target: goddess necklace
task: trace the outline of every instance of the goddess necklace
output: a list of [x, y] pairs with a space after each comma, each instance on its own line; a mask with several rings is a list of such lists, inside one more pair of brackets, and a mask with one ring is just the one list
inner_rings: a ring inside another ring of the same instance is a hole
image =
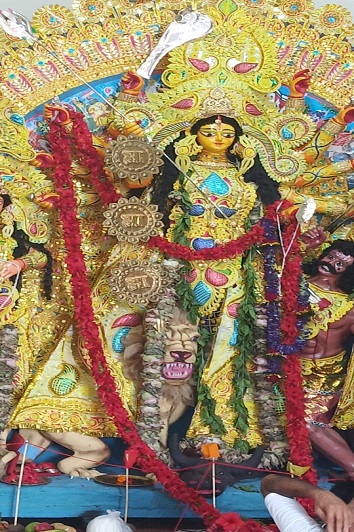
[[225, 153], [218, 155], [209, 153], [204, 151], [199, 153], [196, 160], [192, 163], [201, 166], [218, 167], [235, 167], [227, 158]]

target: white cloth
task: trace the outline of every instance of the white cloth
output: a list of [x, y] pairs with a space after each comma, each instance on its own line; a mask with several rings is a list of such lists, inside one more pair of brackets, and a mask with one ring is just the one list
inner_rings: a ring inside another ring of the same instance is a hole
[[293, 499], [274, 493], [270, 493], [265, 497], [264, 501], [267, 508], [274, 521], [281, 532], [318, 532], [322, 531], [322, 527], [314, 519], [310, 517], [300, 503]]

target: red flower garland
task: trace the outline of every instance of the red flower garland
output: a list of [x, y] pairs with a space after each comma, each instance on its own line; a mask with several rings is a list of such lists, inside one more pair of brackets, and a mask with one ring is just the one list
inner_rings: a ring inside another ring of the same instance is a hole
[[187, 246], [168, 241], [166, 238], [158, 236], [149, 238], [148, 247], [155, 249], [157, 248], [161, 253], [164, 253], [176, 259], [182, 259], [187, 261], [198, 260], [208, 260], [212, 261], [216, 260], [229, 259], [245, 252], [252, 244], [259, 244], [264, 242], [264, 229], [260, 224], [256, 224], [249, 232], [235, 240], [231, 241], [226, 244], [209, 249], [202, 249], [198, 251], [195, 251]]
[[[283, 368], [285, 379], [284, 386], [286, 409], [286, 431], [289, 448], [289, 457], [291, 462], [300, 466], [309, 467], [309, 469], [303, 476], [304, 479], [317, 486], [318, 481], [315, 469], [314, 470], [309, 433], [305, 419], [304, 394], [300, 360], [298, 354], [286, 357]], [[308, 512], [313, 513], [314, 509], [313, 501], [307, 499], [299, 500]]]
[[[156, 248], [174, 258], [188, 261], [197, 260], [208, 260], [212, 261], [232, 258], [243, 253], [253, 245], [269, 243], [264, 231], [261, 221], [251, 228], [249, 232], [241, 236], [237, 239], [231, 241], [226, 244], [217, 246], [213, 248], [196, 251], [187, 246], [171, 242], [163, 237], [151, 237], [147, 245], [152, 248]], [[287, 209], [291, 204], [286, 201], [281, 201], [268, 206], [264, 217], [274, 221], [276, 220], [278, 206], [281, 205], [283, 209]]]
[[[285, 380], [284, 385], [284, 391], [286, 406], [286, 431], [289, 448], [289, 459], [292, 463], [301, 466], [310, 468], [302, 477], [313, 484], [317, 485], [317, 476], [314, 468], [309, 433], [305, 419], [303, 380], [299, 354], [294, 354], [286, 357], [283, 367]], [[282, 293], [287, 296], [282, 298], [282, 309], [281, 330], [283, 334], [283, 343], [288, 344], [293, 344], [299, 334], [297, 318], [305, 309], [300, 306], [299, 299], [299, 289], [302, 272], [299, 239], [299, 230], [295, 217], [285, 225], [282, 236], [285, 249], [291, 246], [285, 261], [281, 281]], [[313, 513], [313, 501], [306, 499], [300, 501], [309, 513]], [[293, 238], [294, 234], [298, 236]]]
[[225, 513], [218, 519], [209, 527], [208, 527], [206, 532], [278, 532], [276, 525], [271, 525], [267, 526], [257, 521], [253, 520], [242, 521], [242, 520], [237, 514], [233, 513]]
[[82, 114], [69, 109], [68, 113], [73, 123], [72, 136], [74, 144], [78, 151], [78, 153], [84, 166], [90, 170], [90, 180], [101, 199], [104, 205], [111, 203], [117, 202], [121, 196], [115, 189], [113, 185], [105, 175], [103, 160], [99, 157], [97, 152], [92, 143], [92, 135], [84, 119]]
[[[61, 198], [60, 205], [60, 214], [67, 251], [67, 265], [72, 278], [73, 293], [75, 304], [75, 317], [81, 334], [85, 341], [92, 363], [92, 372], [98, 386], [98, 394], [115, 424], [121, 436], [131, 448], [138, 451], [138, 462], [144, 472], [153, 472], [171, 495], [187, 504], [210, 525], [209, 531], [220, 531], [252, 530], [256, 532], [269, 529], [254, 521], [249, 521], [246, 525], [237, 514], [227, 514], [223, 516], [192, 489], [186, 486], [177, 475], [158, 459], [155, 454], [142, 440], [124, 408], [117, 392], [114, 380], [109, 371], [102, 348], [99, 332], [92, 307], [90, 286], [83, 257], [80, 246], [81, 242], [80, 227], [76, 214], [76, 202], [70, 174], [71, 162], [67, 155], [70, 153], [70, 134], [52, 122], [49, 136], [55, 164], [53, 178]], [[296, 356], [287, 357], [284, 369], [287, 378], [285, 388], [288, 421], [287, 430], [292, 461], [300, 465], [308, 465], [312, 468], [312, 460], [307, 429], [304, 420], [301, 368]], [[253, 244], [266, 243], [263, 227], [258, 223], [245, 235], [223, 246], [196, 252], [187, 247], [172, 243], [161, 237], [150, 238], [149, 247], [157, 247], [160, 251], [185, 260], [216, 260], [233, 257], [245, 251]], [[73, 124], [72, 136], [83, 164], [90, 168], [94, 184], [104, 204], [117, 201], [119, 197], [112, 185], [107, 179], [102, 179], [103, 171], [103, 164], [92, 144], [91, 135], [81, 115], [75, 112], [71, 113]], [[287, 301], [283, 305], [282, 328], [290, 343], [298, 333], [294, 319], [298, 296], [298, 275], [294, 275], [294, 267], [297, 273], [300, 267], [300, 258], [295, 245], [287, 259], [283, 274], [282, 285], [287, 294]], [[277, 212], [275, 204], [267, 209], [266, 217], [274, 220]], [[286, 246], [293, 228], [291, 223], [285, 233], [284, 242]], [[314, 483], [315, 477], [312, 469], [304, 476]], [[283, 201], [283, 208], [288, 205]]]
[[92, 365], [92, 372], [98, 387], [98, 394], [106, 408], [108, 415], [113, 419], [119, 434], [130, 447], [138, 451], [137, 463], [145, 473], [154, 473], [158, 479], [172, 496], [190, 506], [208, 525], [221, 516], [220, 512], [211, 505], [193, 489], [188, 487], [179, 476], [158, 459], [153, 451], [141, 439], [134, 424], [125, 410], [115, 386], [115, 382], [109, 370], [103, 351], [98, 328], [92, 307], [90, 283], [87, 277], [85, 264], [81, 248], [81, 238], [79, 222], [76, 213], [76, 201], [70, 174], [71, 164], [69, 155], [71, 150], [69, 133], [63, 130], [59, 125], [52, 123], [48, 137], [51, 146], [54, 162], [53, 180], [56, 186], [56, 190], [60, 196], [59, 211], [67, 253], [66, 260], [71, 279], [75, 309], [75, 319], [79, 330], [85, 342]]

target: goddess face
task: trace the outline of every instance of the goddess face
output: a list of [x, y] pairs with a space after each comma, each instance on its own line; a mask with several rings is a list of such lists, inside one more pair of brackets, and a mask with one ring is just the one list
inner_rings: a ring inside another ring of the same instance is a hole
[[235, 128], [231, 125], [222, 122], [222, 118], [220, 117], [212, 123], [203, 125], [198, 130], [196, 139], [198, 144], [203, 147], [204, 152], [215, 154], [225, 153], [235, 140], [236, 134]]

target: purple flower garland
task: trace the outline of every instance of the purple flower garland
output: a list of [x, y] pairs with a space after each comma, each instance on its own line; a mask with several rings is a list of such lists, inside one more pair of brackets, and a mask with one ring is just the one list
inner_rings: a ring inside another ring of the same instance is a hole
[[[280, 285], [279, 276], [277, 270], [277, 252], [279, 248], [276, 225], [272, 220], [267, 219], [263, 219], [262, 223], [267, 242], [274, 242], [263, 247], [264, 258], [265, 290], [265, 297], [268, 302], [267, 307], [267, 338], [268, 348], [270, 352], [276, 352], [286, 356], [301, 352], [306, 340], [306, 324], [308, 320], [308, 315], [304, 313], [298, 316], [296, 322], [299, 335], [293, 344], [289, 345], [282, 342], [281, 331], [281, 322]], [[308, 293], [304, 284], [304, 278], [302, 278], [298, 298], [299, 308], [308, 311]]]

